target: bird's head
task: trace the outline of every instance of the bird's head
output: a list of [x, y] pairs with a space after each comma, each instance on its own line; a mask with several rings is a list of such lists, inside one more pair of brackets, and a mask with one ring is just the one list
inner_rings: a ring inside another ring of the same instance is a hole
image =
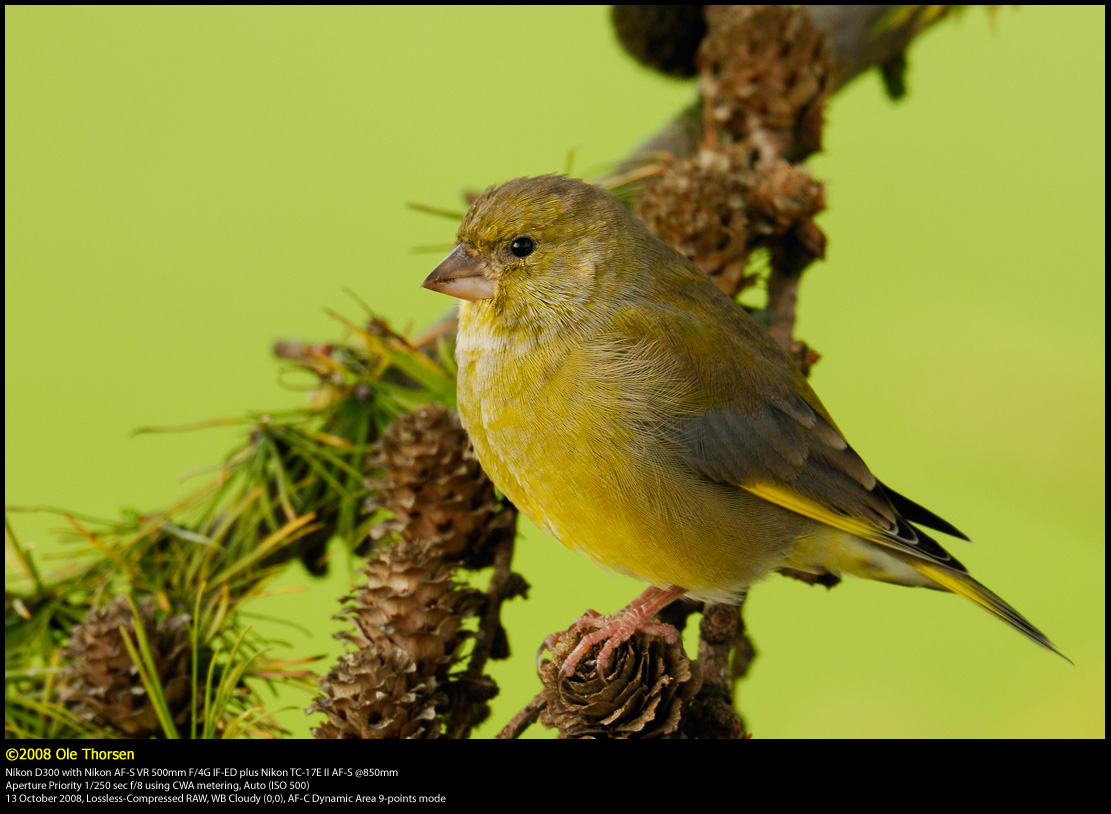
[[462, 221], [453, 250], [423, 282], [424, 287], [490, 308], [500, 319], [551, 324], [572, 316], [579, 306], [599, 296], [612, 253], [620, 248], [620, 236], [628, 220], [636, 221], [611, 194], [598, 187], [563, 176], [520, 178], [487, 189], [475, 200]]

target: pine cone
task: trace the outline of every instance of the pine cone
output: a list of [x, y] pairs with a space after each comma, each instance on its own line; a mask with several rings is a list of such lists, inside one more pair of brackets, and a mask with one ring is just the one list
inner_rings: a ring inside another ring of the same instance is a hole
[[382, 548], [364, 569], [368, 580], [348, 597], [349, 606], [340, 616], [354, 622], [354, 631], [337, 634], [357, 647], [359, 652], [345, 654], [321, 684], [325, 696], [316, 700], [308, 711], [327, 713], [328, 723], [312, 731], [317, 738], [348, 738], [441, 737], [442, 727], [437, 715], [445, 711], [451, 697], [451, 671], [458, 661], [460, 646], [468, 634], [461, 627], [463, 619], [479, 612], [485, 597], [478, 591], [462, 588], [452, 578], [453, 566], [441, 558], [437, 551], [412, 542]]
[[[350, 605], [341, 616], [353, 621], [354, 631], [338, 634], [358, 648], [359, 654], [346, 654], [320, 686], [329, 697], [319, 698], [308, 711], [328, 714], [328, 724], [313, 731], [317, 737], [442, 737], [445, 719], [451, 722], [449, 737], [464, 737], [488, 699], [498, 692], [495, 684], [472, 666], [465, 676], [456, 668], [461, 643], [471, 634], [462, 629], [462, 619], [480, 613], [487, 601], [480, 591], [464, 588], [452, 579], [455, 567], [479, 568], [492, 563], [495, 549], [515, 533], [516, 509], [498, 500], [492, 484], [481, 469], [455, 412], [432, 404], [399, 417], [385, 430], [371, 464], [385, 470], [385, 478], [368, 482], [368, 488], [379, 490], [367, 502], [367, 510], [388, 509], [394, 517], [374, 525], [369, 538], [375, 541], [393, 533], [401, 538], [398, 544], [380, 549], [366, 564], [366, 583], [347, 598]], [[479, 639], [477, 649], [490, 656], [502, 650], [497, 639], [492, 643]]]
[[747, 200], [763, 236], [760, 242], [771, 250], [771, 266], [784, 274], [798, 275], [814, 260], [824, 257], [825, 236], [811, 218], [825, 208], [824, 189], [805, 169], [781, 159], [761, 162], [757, 165], [752, 187]]
[[739, 149], [722, 152], [705, 149], [673, 166], [665, 173], [644, 186], [636, 202], [635, 213], [655, 235], [692, 261], [732, 297], [756, 280], [744, 275], [749, 254], [751, 238], [745, 198], [755, 152], [750, 147], [746, 152]]
[[830, 86], [834, 68], [834, 54], [823, 31], [811, 23], [806, 11], [789, 5], [720, 5], [709, 18], [709, 32], [703, 41], [698, 56], [704, 96], [716, 120], [724, 124], [738, 141], [761, 131], [776, 145], [778, 154], [797, 162], [820, 148], [822, 107]]
[[421, 674], [446, 677], [463, 637], [460, 629], [462, 620], [478, 612], [484, 599], [480, 592], [463, 588], [453, 580], [453, 565], [419, 544], [404, 543], [383, 548], [368, 561], [364, 570], [368, 580], [346, 599], [350, 606], [339, 616], [353, 621], [355, 632], [338, 634], [361, 650], [371, 649], [386, 652], [396, 649], [403, 651], [419, 664]]
[[378, 454], [370, 463], [385, 470], [385, 478], [368, 482], [368, 488], [379, 490], [365, 503], [368, 510], [388, 509], [394, 516], [371, 527], [371, 538], [376, 541], [394, 531], [410, 542], [418, 540], [439, 550], [443, 556], [461, 559], [466, 568], [479, 568], [488, 565], [491, 551], [500, 534], [513, 534], [516, 510], [497, 498], [492, 483], [483, 471], [455, 412], [440, 405], [428, 405], [399, 417], [386, 429], [378, 445]]
[[551, 660], [543, 663], [540, 670], [546, 704], [539, 717], [546, 727], [558, 729], [560, 739], [606, 738], [613, 739], [681, 737], [682, 719], [701, 683], [697, 663], [688, 659], [679, 643], [669, 643], [665, 638], [638, 631], [631, 640], [616, 649], [608, 673], [602, 678], [598, 674], [594, 650], [581, 660], [574, 675], [560, 682], [559, 673], [562, 663], [586, 631], [566, 633], [554, 646]]
[[[102, 726], [110, 726], [125, 736], [134, 738], [163, 737], [164, 733], [149, 697], [119, 631], [120, 625], [125, 628], [136, 645], [133, 614], [126, 598], [121, 596], [99, 609], [90, 609], [83, 621], [74, 627], [70, 641], [61, 651], [66, 662], [62, 670], [61, 703], [81, 717]], [[156, 622], [156, 604], [148, 597], [139, 604], [139, 613], [168, 706], [175, 724], [180, 727], [188, 721], [190, 700], [190, 646], [187, 615], [173, 615]]]
[[443, 706], [447, 700], [435, 677], [421, 677], [419, 666], [402, 650], [397, 649], [384, 653], [376, 649], [344, 654], [338, 663], [320, 683], [324, 695], [313, 702], [307, 713], [321, 712], [327, 715], [327, 722], [312, 730], [314, 738], [325, 739], [439, 738], [442, 730], [437, 717], [437, 708]]
[[749, 141], [714, 150], [706, 149], [676, 164], [643, 187], [634, 212], [654, 234], [694, 262], [731, 297], [755, 282], [755, 275], [745, 275], [750, 253], [761, 247], [770, 249], [773, 267], [785, 273], [795, 274], [824, 252], [824, 237], [811, 218], [825, 207], [823, 188], [805, 170], [780, 159], [764, 159]]

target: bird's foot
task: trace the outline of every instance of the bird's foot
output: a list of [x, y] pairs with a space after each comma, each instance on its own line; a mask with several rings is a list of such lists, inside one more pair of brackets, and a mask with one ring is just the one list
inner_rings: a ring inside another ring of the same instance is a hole
[[567, 631], [554, 632], [545, 638], [537, 652], [535, 658], [537, 671], [539, 672], [545, 651], [554, 654], [558, 644], [567, 634], [572, 632], [576, 633], [592, 627], [598, 628], [598, 621], [606, 618], [593, 609], [587, 609], [572, 625]]
[[556, 645], [569, 633], [581, 633], [588, 630], [564, 659], [559, 673], [560, 681], [573, 675], [582, 659], [596, 646], [602, 645], [595, 659], [599, 676], [603, 676], [610, 665], [616, 648], [628, 641], [638, 632], [663, 638], [673, 645], [680, 641], [679, 633], [673, 626], [651, 620], [656, 613], [683, 594], [685, 589], [674, 587], [667, 590], [651, 587], [618, 613], [608, 616], [602, 616], [595, 611], [589, 609], [574, 623], [569, 631], [553, 634], [546, 638], [537, 656], [538, 666], [542, 653], [546, 650], [554, 653]]

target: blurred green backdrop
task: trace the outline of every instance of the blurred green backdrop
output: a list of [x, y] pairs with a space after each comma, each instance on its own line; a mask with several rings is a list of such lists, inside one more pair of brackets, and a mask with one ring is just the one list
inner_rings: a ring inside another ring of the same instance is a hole
[[[324, 306], [358, 317], [348, 286], [398, 327], [423, 328], [448, 305], [418, 284], [450, 244], [456, 224], [405, 209], [407, 200], [461, 210], [460, 192], [521, 175], [561, 171], [576, 144], [574, 173], [589, 176], [625, 154], [691, 99], [695, 85], [665, 80], [637, 67], [615, 46], [604, 7], [421, 8], [10, 7], [5, 8], [5, 361], [6, 503], [56, 505], [109, 517], [124, 506], [157, 509], [184, 493], [178, 474], [218, 461], [235, 440], [233, 430], [128, 438], [131, 428], [295, 406], [305, 396], [280, 388], [268, 348], [279, 335], [324, 340], [340, 336]], [[741, 690], [741, 708], [756, 736], [1102, 736], [1104, 732], [1104, 9], [1097, 7], [1030, 7], [1001, 10], [993, 27], [980, 9], [928, 32], [911, 49], [908, 99], [888, 102], [875, 75], [860, 78], [829, 105], [824, 153], [810, 163], [827, 184], [829, 256], [803, 279], [798, 333], [824, 355], [811, 380], [846, 434], [880, 477], [953, 521], [979, 542], [973, 549], [950, 540], [972, 572], [1028, 615], [1077, 663], [1070, 668], [959, 598], [852, 580], [830, 592], [774, 577], [753, 589], [745, 616], [760, 654]], [[517, 560], [534, 591], [506, 611], [515, 658], [493, 666], [503, 691], [483, 735], [492, 735], [537, 689], [531, 658], [543, 636], [570, 623], [586, 606], [615, 611], [644, 587], [603, 571], [529, 527]], [[310, 589], [295, 599], [299, 629], [281, 627], [291, 654], [338, 653], [331, 616], [352, 572], [340, 561], [327, 582], [309, 582], [298, 565], [282, 583]], [[10, 514], [20, 538], [51, 551], [49, 516]], [[287, 618], [292, 600], [288, 593], [263, 603], [258, 612]], [[309, 719], [296, 709], [281, 719], [302, 737]], [[301, 693], [282, 701], [303, 708], [310, 699]]]

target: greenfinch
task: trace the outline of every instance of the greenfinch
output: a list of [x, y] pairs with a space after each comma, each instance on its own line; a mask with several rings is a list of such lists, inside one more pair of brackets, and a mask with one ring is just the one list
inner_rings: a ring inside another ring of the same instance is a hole
[[543, 175], [490, 187], [472, 203], [457, 232], [455, 247], [423, 283], [424, 287], [462, 299], [456, 344], [458, 411], [481, 463], [498, 488], [541, 529], [599, 563], [649, 583], [650, 588], [621, 613], [597, 618], [568, 661], [576, 664], [589, 647], [601, 642], [600, 668], [617, 645], [650, 622], [656, 611], [683, 594], [702, 600], [736, 604], [755, 581], [781, 567], [821, 576], [847, 574], [904, 585], [951, 591], [972, 600], [1045, 648], [1058, 652], [1047, 637], [1002, 599], [970, 576], [963, 565], [917, 525], [968, 540], [952, 524], [880, 483], [849, 444], [792, 360], [749, 315], [685, 258], [657, 238], [608, 191], [572, 178]]

